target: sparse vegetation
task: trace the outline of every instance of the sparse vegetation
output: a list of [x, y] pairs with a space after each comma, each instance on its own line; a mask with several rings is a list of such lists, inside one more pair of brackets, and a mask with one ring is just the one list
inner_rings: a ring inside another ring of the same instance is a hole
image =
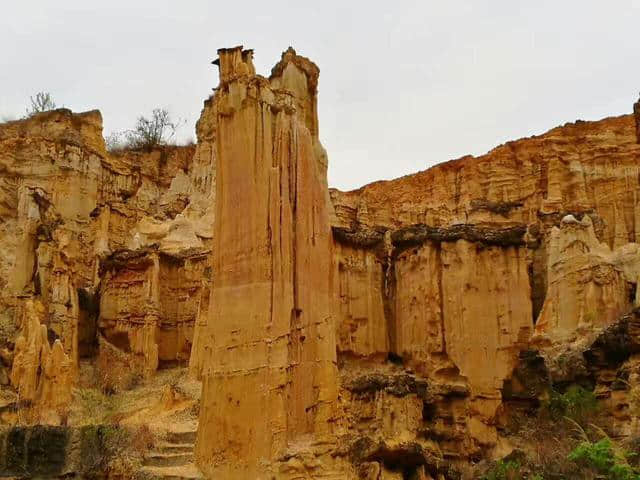
[[581, 386], [572, 385], [563, 393], [553, 392], [549, 401], [542, 405], [537, 415], [520, 424], [517, 436], [520, 440], [520, 452], [528, 452], [515, 460], [503, 460], [496, 463], [491, 470], [486, 473], [482, 480], [535, 480], [552, 479], [575, 480], [640, 480], [640, 468], [637, 464], [636, 455], [627, 449], [637, 451], [637, 445], [633, 443], [623, 445], [609, 437], [605, 431], [595, 423], [604, 420], [597, 415], [599, 408], [598, 400], [593, 392]]
[[83, 434], [85, 438], [86, 450], [83, 454], [84, 466], [88, 473], [98, 472], [103, 473], [108, 473], [109, 478], [127, 478], [136, 479], [143, 478], [140, 474], [143, 456], [153, 446], [154, 440], [150, 430], [145, 425], [129, 428], [116, 425], [91, 425], [84, 428]]
[[519, 461], [513, 460], [504, 460], [504, 459], [496, 462], [492, 468], [482, 477], [482, 480], [544, 480], [544, 477], [540, 474], [530, 472], [528, 468], [522, 465]]
[[581, 425], [585, 425], [598, 410], [598, 403], [594, 393], [578, 385], [571, 385], [563, 394], [552, 390], [551, 397], [546, 406], [547, 409], [552, 419], [557, 420], [566, 417], [576, 422]]
[[168, 110], [161, 108], [156, 108], [152, 112], [150, 117], [142, 116], [138, 117], [136, 124], [133, 129], [120, 132], [113, 132], [105, 139], [108, 151], [115, 151], [123, 149], [133, 149], [148, 150], [158, 146], [168, 144], [174, 140], [176, 132], [182, 123], [180, 120], [176, 121], [173, 120]]
[[[524, 415], [520, 411], [513, 423], [517, 429], [513, 430], [520, 451], [527, 452], [526, 456], [517, 459], [521, 467], [516, 476], [504, 477], [506, 479], [526, 480], [555, 479], [574, 480], [592, 478], [585, 475], [585, 467], [569, 457], [582, 441], [587, 441], [585, 429], [596, 430], [600, 428], [594, 424], [601, 420], [598, 415], [600, 409], [598, 400], [592, 391], [580, 385], [571, 385], [563, 392], [552, 390], [548, 400], [541, 404], [535, 415]], [[496, 474], [501, 472], [500, 468], [506, 469], [507, 465], [497, 464]], [[494, 477], [498, 480], [502, 477]]]
[[121, 397], [114, 395], [106, 395], [97, 389], [89, 388], [77, 388], [75, 393], [81, 407], [83, 423], [94, 424], [111, 423], [114, 416], [121, 410]]
[[520, 463], [516, 461], [509, 461], [499, 460], [495, 465], [483, 478], [483, 480], [521, 480], [524, 478], [520, 472]]
[[[599, 436], [598, 440], [592, 440], [583, 428], [571, 420], [574, 429], [563, 438], [557, 440], [565, 447], [569, 445], [569, 454], [566, 448], [559, 448], [558, 451], [565, 451], [564, 455], [554, 459], [553, 463], [540, 463], [534, 459], [522, 458], [522, 461], [504, 459], [496, 462], [489, 471], [482, 476], [482, 480], [540, 480], [556, 478], [567, 480], [640, 480], [640, 469], [633, 462], [637, 454], [628, 451], [619, 444], [607, 436], [603, 430], [595, 425], [591, 425], [589, 429], [593, 436]], [[559, 447], [558, 442], [552, 442], [555, 448]], [[547, 441], [553, 440], [551, 433]]]
[[38, 92], [35, 96], [31, 96], [30, 99], [31, 106], [26, 109], [27, 116], [31, 116], [35, 114], [47, 111], [53, 110], [56, 108], [56, 104], [49, 92]]
[[[605, 478], [609, 480], [640, 480], [640, 472], [629, 464], [628, 458], [632, 455], [613, 443], [609, 438], [606, 436], [595, 442], [586, 439], [577, 446], [569, 455], [569, 460], [574, 461], [587, 470], [584, 478], [588, 478], [586, 474], [592, 474], [592, 478]], [[604, 477], [597, 477], [597, 475], [604, 475]]]

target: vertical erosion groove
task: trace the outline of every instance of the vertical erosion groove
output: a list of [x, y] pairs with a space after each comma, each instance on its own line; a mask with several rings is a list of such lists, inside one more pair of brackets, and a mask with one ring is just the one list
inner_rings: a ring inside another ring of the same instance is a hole
[[389, 350], [390, 353], [398, 355], [397, 346], [397, 326], [395, 320], [395, 290], [396, 286], [395, 271], [395, 254], [393, 244], [391, 238], [391, 230], [386, 230], [384, 237], [384, 260], [380, 266], [383, 270], [382, 281], [383, 309], [387, 331]]

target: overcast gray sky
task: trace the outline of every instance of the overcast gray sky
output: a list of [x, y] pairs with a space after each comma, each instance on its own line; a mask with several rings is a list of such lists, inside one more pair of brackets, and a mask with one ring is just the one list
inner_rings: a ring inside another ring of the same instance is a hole
[[320, 135], [329, 155], [329, 184], [347, 190], [375, 180], [394, 178], [464, 154], [480, 154], [505, 141], [543, 132], [557, 125], [578, 119], [595, 119], [630, 112], [640, 89], [640, 0], [578, 0], [356, 1], [340, 0], [304, 1], [106, 0], [4, 0], [0, 22], [0, 117], [23, 115], [30, 95], [42, 90], [51, 92], [58, 104], [79, 111], [97, 108], [103, 112], [105, 134], [132, 126], [137, 116], [161, 105], [188, 122], [180, 134], [181, 140], [191, 137], [204, 100], [217, 82], [217, 69], [210, 64], [218, 47], [240, 45], [254, 49], [257, 71], [266, 75], [288, 45], [316, 62], [321, 70], [319, 93]]

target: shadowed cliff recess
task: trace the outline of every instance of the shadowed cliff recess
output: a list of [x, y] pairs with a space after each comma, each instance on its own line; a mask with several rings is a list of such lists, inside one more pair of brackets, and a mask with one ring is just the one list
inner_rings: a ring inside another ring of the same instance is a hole
[[[0, 125], [0, 417], [0, 468], [3, 475], [75, 475], [102, 470], [107, 478], [133, 478], [133, 472], [144, 471], [153, 478], [451, 480], [511, 473], [487, 478], [587, 478], [600, 472], [579, 455], [606, 437], [616, 451], [633, 450], [640, 435], [640, 330], [638, 321], [640, 261], [640, 101], [634, 105], [634, 114], [565, 124], [542, 135], [506, 143], [479, 157], [466, 156], [396, 180], [376, 182], [350, 192], [327, 188], [327, 155], [318, 135], [318, 66], [289, 47], [267, 77], [256, 74], [252, 51], [240, 46], [218, 50], [219, 85], [205, 102], [196, 129], [197, 145], [106, 151], [100, 111], [76, 113], [61, 108]], [[90, 444], [100, 456], [89, 469], [78, 452]], [[60, 438], [55, 450], [42, 446], [45, 438]]]

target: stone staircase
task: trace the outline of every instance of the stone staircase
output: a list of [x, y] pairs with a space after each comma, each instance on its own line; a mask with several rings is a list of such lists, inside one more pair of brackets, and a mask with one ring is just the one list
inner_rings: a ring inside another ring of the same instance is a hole
[[149, 480], [184, 480], [205, 479], [194, 463], [194, 449], [196, 437], [196, 430], [177, 430], [167, 432], [167, 434], [164, 441], [158, 443], [153, 451], [146, 455], [143, 465], [142, 471]]

